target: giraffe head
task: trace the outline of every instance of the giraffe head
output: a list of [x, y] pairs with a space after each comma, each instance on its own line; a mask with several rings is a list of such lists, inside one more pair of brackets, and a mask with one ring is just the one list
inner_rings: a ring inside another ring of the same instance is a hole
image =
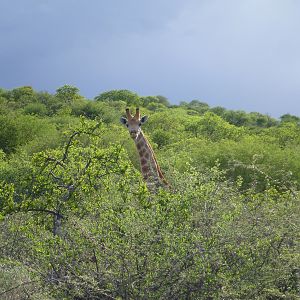
[[134, 116], [131, 115], [129, 110], [127, 107], [126, 112], [127, 119], [123, 117], [120, 118], [121, 123], [127, 127], [129, 131], [130, 135], [133, 139], [136, 139], [141, 131], [141, 125], [145, 123], [147, 121], [148, 117], [146, 116], [140, 117], [140, 115], [139, 108], [136, 108], [136, 112]]

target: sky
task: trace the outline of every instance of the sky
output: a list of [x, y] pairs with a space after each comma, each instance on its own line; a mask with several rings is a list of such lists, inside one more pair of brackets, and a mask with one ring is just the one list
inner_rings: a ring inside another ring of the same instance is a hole
[[105, 91], [116, 89], [127, 89], [135, 92], [142, 96], [153, 95], [162, 95], [168, 98], [171, 103], [177, 104], [181, 101], [199, 100], [207, 103], [211, 106], [222, 106], [228, 109], [262, 112], [277, 118], [286, 113], [300, 116], [300, 0], [25, 0], [0, 0], [0, 87], [7, 89], [28, 85], [39, 91], [48, 91], [52, 93], [59, 87], [65, 84], [70, 84], [79, 88], [82, 95], [91, 99]]

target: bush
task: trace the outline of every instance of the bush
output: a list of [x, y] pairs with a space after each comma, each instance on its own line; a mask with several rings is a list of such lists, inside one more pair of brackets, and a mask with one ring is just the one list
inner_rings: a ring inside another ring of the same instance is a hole
[[54, 126], [49, 123], [48, 121], [42, 120], [34, 116], [26, 116], [18, 114], [11, 114], [7, 115], [0, 115], [0, 148], [6, 153], [10, 153], [15, 152], [18, 148], [27, 144], [28, 143], [33, 143], [38, 142], [43, 145], [42, 147], [43, 149], [47, 148], [47, 145], [56, 145], [58, 138], [58, 134]]
[[[299, 237], [299, 199], [290, 193], [280, 194], [273, 189], [260, 193], [250, 190], [243, 194], [238, 191], [237, 186], [226, 181], [223, 173], [216, 168], [200, 173], [193, 168], [184, 173], [173, 173], [172, 184], [176, 189], [171, 192], [161, 190], [155, 195], [149, 195], [136, 173], [132, 174], [132, 170], [128, 164], [121, 179], [117, 173], [110, 173], [106, 186], [75, 191], [76, 204], [64, 211], [62, 234], [54, 237], [46, 228], [52, 224], [47, 217], [42, 218], [39, 214], [29, 213], [20, 219], [16, 228], [15, 224], [17, 216], [8, 218], [2, 224], [0, 241], [5, 241], [5, 234], [10, 235], [15, 228], [15, 251], [2, 253], [4, 249], [9, 249], [12, 241], [8, 240], [5, 248], [0, 247], [2, 256], [18, 259], [22, 264], [29, 263], [32, 271], [30, 275], [45, 274], [37, 278], [44, 283], [41, 293], [51, 292], [53, 298], [80, 299], [110, 298], [138, 299], [270, 299], [274, 296], [293, 299], [297, 298], [297, 270], [299, 270], [299, 250], [296, 242]], [[71, 204], [75, 199], [69, 198]]]
[[28, 103], [24, 108], [25, 115], [26, 114], [41, 116], [45, 116], [48, 113], [47, 108], [44, 104], [40, 103]]

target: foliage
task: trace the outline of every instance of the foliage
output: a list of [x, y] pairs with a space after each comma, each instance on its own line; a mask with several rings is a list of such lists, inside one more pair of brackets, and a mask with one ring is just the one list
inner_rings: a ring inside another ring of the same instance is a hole
[[213, 141], [218, 141], [224, 139], [232, 139], [237, 140], [243, 135], [244, 131], [243, 129], [234, 126], [229, 124], [216, 115], [212, 113], [208, 112], [209, 113], [205, 113], [203, 117], [198, 119], [198, 121], [192, 120], [192, 122], [188, 123], [185, 129], [190, 132], [195, 136], [205, 136]]
[[[23, 146], [24, 148], [28, 145], [30, 145], [31, 149], [37, 150], [41, 150], [42, 148], [54, 146], [56, 145], [58, 133], [53, 125], [46, 119], [42, 119], [32, 116], [28, 116], [17, 114], [10, 114], [6, 115], [0, 115], [0, 147], [4, 152], [9, 153], [16, 151], [19, 147]], [[41, 145], [37, 147], [37, 143]]]
[[[148, 96], [140, 97], [141, 103], [144, 107], [155, 106], [160, 107], [169, 106], [170, 104], [167, 98], [163, 96], [159, 95], [157, 96]], [[152, 110], [154, 110], [153, 108]]]
[[74, 101], [74, 99], [79, 98], [80, 98], [79, 91], [80, 90], [76, 87], [69, 85], [64, 85], [56, 90], [56, 97], [67, 103], [70, 103]]
[[[93, 101], [83, 98], [76, 87], [64, 85], [53, 95], [46, 92], [35, 92], [30, 86], [10, 90], [0, 90], [0, 299], [240, 299], [299, 299], [300, 249], [299, 197], [300, 183], [300, 129], [297, 116], [283, 115], [279, 121], [262, 114], [227, 110], [221, 107], [211, 108], [207, 103], [196, 100], [171, 106], [164, 96], [141, 96], [126, 90], [116, 90], [102, 93]], [[134, 143], [118, 121], [127, 105], [131, 108], [140, 104], [142, 113], [150, 116], [143, 129], [152, 145], [158, 160], [170, 184], [170, 189], [159, 189], [156, 194], [149, 191], [141, 177]]]
[[294, 115], [289, 114], [285, 114], [280, 117], [280, 118], [282, 122], [295, 122], [299, 123], [300, 122], [300, 118]]
[[45, 105], [41, 103], [28, 103], [24, 108], [24, 110], [25, 114], [29, 114], [33, 115], [44, 116], [47, 114], [47, 109], [46, 105]]
[[99, 94], [101, 95], [96, 96], [95, 99], [97, 101], [106, 101], [110, 102], [119, 101], [123, 101], [129, 105], [133, 105], [138, 106], [141, 104], [140, 101], [139, 96], [135, 93], [128, 90], [111, 90], [113, 91], [109, 91]]

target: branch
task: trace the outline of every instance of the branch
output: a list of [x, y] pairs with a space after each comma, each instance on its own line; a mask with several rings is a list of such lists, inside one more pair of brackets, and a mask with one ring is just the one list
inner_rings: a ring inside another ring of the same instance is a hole
[[63, 155], [62, 162], [64, 162], [67, 158], [68, 156], [68, 152], [73, 140], [75, 137], [76, 136], [80, 134], [80, 132], [76, 131], [70, 136], [70, 137], [68, 142], [65, 148], [64, 154]]
[[94, 248], [93, 251], [93, 259], [92, 257], [93, 261], [94, 262], [95, 262], [97, 274], [98, 277], [100, 275], [99, 271], [99, 267], [97, 258], [96, 253]]
[[64, 218], [64, 216], [59, 213], [57, 213], [57, 212], [46, 209], [39, 209], [32, 208], [25, 210], [28, 212], [42, 212], [46, 213], [51, 214], [60, 218]]

